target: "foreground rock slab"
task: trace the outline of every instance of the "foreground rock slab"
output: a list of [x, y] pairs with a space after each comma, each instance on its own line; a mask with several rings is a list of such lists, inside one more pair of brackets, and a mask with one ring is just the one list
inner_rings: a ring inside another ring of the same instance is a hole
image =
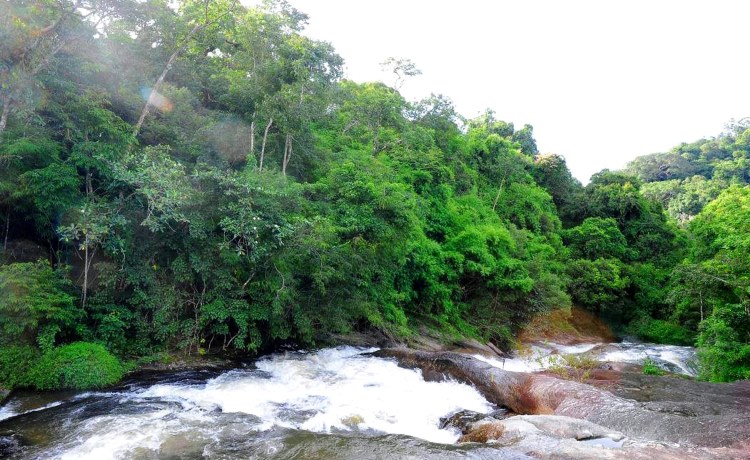
[[[495, 422], [478, 424], [461, 439], [477, 442], [488, 442], [499, 447], [509, 448], [523, 453], [531, 458], [593, 460], [603, 459], [640, 460], [670, 459], [691, 460], [714, 460], [732, 458], [745, 458], [742, 451], [729, 449], [677, 447], [658, 443], [630, 440], [622, 434], [583, 420], [568, 417], [551, 415], [522, 415]], [[482, 435], [489, 434], [495, 435], [488, 439], [482, 439]]]
[[[447, 376], [473, 385], [490, 401], [499, 406], [505, 406], [518, 414], [563, 416], [587, 421], [626, 436], [641, 443], [639, 452], [656, 449], [660, 452], [659, 456], [650, 458], [670, 458], [671, 452], [681, 455], [673, 458], [750, 458], [750, 384], [732, 386], [732, 398], [712, 399], [718, 406], [708, 414], [703, 401], [680, 401], [680, 411], [664, 410], [664, 406], [653, 400], [642, 402], [614, 395], [609, 391], [586, 384], [559, 379], [548, 375], [505, 371], [470, 356], [447, 352], [430, 353], [405, 349], [386, 349], [376, 352], [375, 356], [395, 358], [402, 366], [422, 369], [426, 378], [438, 380]], [[695, 382], [701, 385], [713, 385], [717, 387], [714, 393], [721, 392], [720, 385]], [[629, 457], [598, 457], [603, 458], [640, 458], [631, 453]], [[496, 422], [517, 424], [521, 422], [507, 422], [518, 417]], [[710, 448], [691, 453], [690, 448]], [[573, 453], [560, 458], [576, 458]], [[652, 447], [646, 448], [644, 443], [653, 443]], [[506, 425], [505, 432], [512, 432]], [[695, 410], [690, 409], [691, 404], [696, 406]], [[606, 449], [610, 453], [617, 449]]]

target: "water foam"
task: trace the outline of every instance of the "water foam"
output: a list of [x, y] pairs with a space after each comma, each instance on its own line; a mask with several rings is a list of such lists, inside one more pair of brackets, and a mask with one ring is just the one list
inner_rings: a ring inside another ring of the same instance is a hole
[[261, 429], [267, 429], [274, 425], [317, 432], [330, 432], [334, 430], [373, 430], [386, 433], [405, 434], [436, 442], [452, 443], [456, 440], [456, 433], [438, 429], [439, 418], [450, 412], [462, 409], [486, 411], [491, 408], [485, 399], [472, 387], [454, 382], [424, 382], [420, 371], [403, 369], [397, 366], [395, 362], [361, 355], [362, 351], [351, 347], [341, 347], [303, 355], [291, 354], [262, 360], [257, 363], [257, 370], [229, 372], [208, 382], [204, 387], [176, 387], [172, 385], [157, 385], [146, 390], [140, 396], [174, 399], [201, 407], [215, 407], [224, 412], [238, 412], [256, 415], [262, 420]]
[[548, 368], [558, 362], [553, 357], [557, 355], [568, 354], [581, 354], [589, 351], [601, 344], [597, 343], [587, 343], [575, 345], [564, 345], [552, 343], [530, 345], [523, 353], [507, 358], [491, 358], [480, 355], [472, 355], [476, 358], [494, 366], [505, 370], [517, 372], [535, 372]]
[[696, 359], [696, 351], [693, 347], [669, 345], [646, 344], [629, 342], [623, 342], [618, 344], [611, 344], [617, 347], [617, 349], [604, 352], [599, 356], [599, 360], [603, 361], [620, 362], [640, 364], [647, 358], [651, 359], [658, 364], [666, 363], [667, 370], [674, 371], [691, 376], [695, 376], [697, 372], [695, 363]]
[[22, 414], [44, 410], [50, 408], [55, 407], [62, 404], [62, 401], [55, 401], [48, 404], [32, 409], [24, 410], [17, 406], [12, 402], [10, 402], [1, 407], [0, 408], [0, 421], [17, 416]]
[[419, 371], [400, 368], [395, 362], [363, 355], [367, 350], [341, 346], [312, 353], [290, 353], [259, 360], [256, 369], [230, 371], [202, 384], [157, 384], [147, 388], [110, 396], [119, 398], [120, 406], [139, 405], [150, 409], [97, 416], [81, 421], [50, 454], [48, 458], [89, 459], [129, 458], [139, 451], [160, 451], [173, 439], [189, 439], [203, 446], [220, 442], [226, 419], [234, 414], [242, 418], [237, 429], [246, 434], [281, 427], [323, 433], [346, 432], [402, 434], [440, 443], [455, 443], [458, 432], [439, 428], [439, 418], [460, 409], [488, 412], [492, 406], [472, 387], [455, 382], [425, 382]]
[[575, 345], [563, 345], [552, 343], [534, 344], [530, 346], [522, 353], [505, 359], [499, 358], [490, 358], [476, 354], [474, 357], [504, 370], [520, 372], [534, 372], [546, 369], [558, 362], [552, 357], [556, 355], [592, 353], [588, 355], [600, 362], [620, 362], [640, 364], [648, 357], [666, 370], [692, 376], [697, 375], [696, 358], [696, 351], [693, 347], [630, 342], [608, 344], [606, 350], [598, 353], [594, 348], [603, 344], [597, 343], [587, 343]]
[[7, 405], [0, 407], [0, 421], [18, 415], [18, 412], [14, 410], [14, 408], [8, 405]]

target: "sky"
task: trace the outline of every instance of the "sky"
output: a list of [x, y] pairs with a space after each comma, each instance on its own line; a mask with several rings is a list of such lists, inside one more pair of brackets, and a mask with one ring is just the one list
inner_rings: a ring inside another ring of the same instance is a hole
[[499, 119], [511, 122], [518, 128], [531, 123], [540, 152], [564, 155], [573, 175], [586, 184], [590, 175], [604, 168], [620, 169], [636, 156], [665, 151], [681, 143], [718, 135], [729, 120], [750, 117], [750, 2], [742, 0], [671, 1], [557, 0], [376, 0], [289, 0], [294, 7], [311, 16], [305, 34], [315, 39], [331, 42], [345, 61], [345, 77], [360, 82], [379, 80], [394, 85], [393, 75], [383, 72], [379, 64], [390, 56], [411, 59], [423, 74], [406, 80], [400, 90], [408, 100], [418, 100], [433, 93], [448, 96], [462, 115], [471, 118], [491, 108]]

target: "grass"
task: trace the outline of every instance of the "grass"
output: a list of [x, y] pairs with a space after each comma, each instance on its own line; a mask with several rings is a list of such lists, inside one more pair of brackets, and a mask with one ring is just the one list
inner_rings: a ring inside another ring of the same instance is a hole
[[582, 382], [590, 379], [592, 373], [600, 364], [596, 359], [584, 354], [563, 354], [561, 355], [554, 355], [538, 358], [539, 363], [545, 367], [547, 371], [560, 378]]
[[667, 373], [659, 367], [654, 361], [647, 357], [643, 362], [642, 367], [643, 365], [643, 374], [648, 375], [652, 375], [661, 376]]

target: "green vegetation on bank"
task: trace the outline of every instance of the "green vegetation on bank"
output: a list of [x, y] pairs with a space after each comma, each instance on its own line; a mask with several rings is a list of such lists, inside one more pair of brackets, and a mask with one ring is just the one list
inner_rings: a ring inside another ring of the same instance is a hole
[[[31, 386], [42, 389], [98, 387], [117, 381], [124, 371], [120, 361], [162, 353], [256, 353], [290, 342], [306, 347], [327, 342], [334, 333], [372, 329], [403, 339], [424, 325], [445, 334], [471, 336], [505, 346], [532, 316], [575, 304], [651, 340], [700, 344], [704, 378], [722, 381], [750, 376], [747, 245], [750, 221], [749, 191], [738, 170], [750, 130], [737, 124], [717, 141], [737, 164], [710, 167], [712, 154], [699, 166], [707, 193], [689, 206], [698, 216], [685, 220], [642, 173], [601, 171], [584, 187], [572, 177], [561, 156], [538, 154], [531, 125], [518, 129], [489, 112], [465, 121], [443, 95], [411, 103], [386, 84], [341, 80], [343, 62], [330, 45], [303, 36], [305, 16], [281, 1], [250, 8], [225, 0], [76, 2], [33, 0], [0, 4], [2, 111], [0, 119], [0, 365], [3, 387]], [[394, 60], [396, 74], [407, 77], [409, 70]], [[696, 161], [688, 149], [684, 160], [681, 165]]]

